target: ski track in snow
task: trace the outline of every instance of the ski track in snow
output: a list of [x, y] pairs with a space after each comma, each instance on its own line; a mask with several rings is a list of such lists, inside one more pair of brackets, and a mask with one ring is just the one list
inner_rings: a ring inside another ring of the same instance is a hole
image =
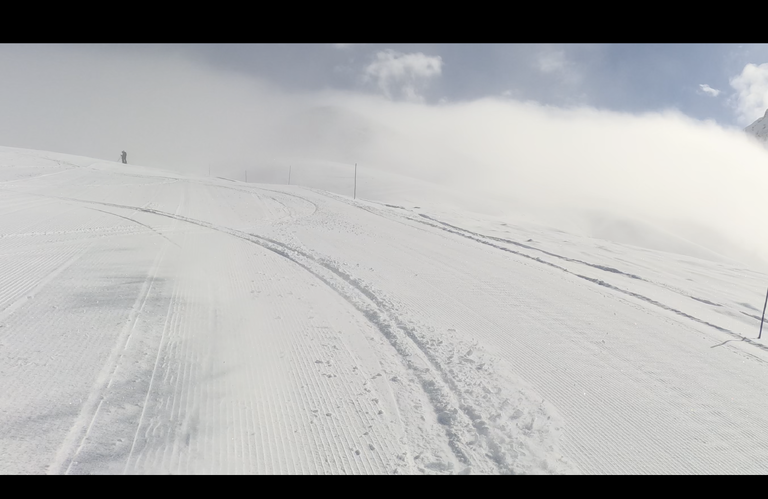
[[368, 202], [297, 186], [270, 186], [167, 174], [86, 159], [2, 149], [0, 153], [0, 420], [0, 472], [68, 474], [221, 473], [297, 474], [766, 473], [768, 409], [759, 381], [768, 368], [766, 348], [750, 336], [760, 324], [752, 295], [764, 276], [691, 259], [684, 261], [690, 277], [666, 276], [646, 264], [655, 258], [666, 266], [664, 254], [601, 242], [584, 257], [546, 230], [526, 240], [527, 229], [511, 227], [466, 227], [464, 222], [394, 204]]

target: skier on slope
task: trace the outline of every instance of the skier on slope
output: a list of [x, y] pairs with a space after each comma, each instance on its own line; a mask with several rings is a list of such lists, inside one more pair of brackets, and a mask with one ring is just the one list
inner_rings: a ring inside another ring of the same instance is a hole
[[127, 164], [127, 153], [124, 151], [123, 150], [121, 156], [122, 162], [123, 164]]

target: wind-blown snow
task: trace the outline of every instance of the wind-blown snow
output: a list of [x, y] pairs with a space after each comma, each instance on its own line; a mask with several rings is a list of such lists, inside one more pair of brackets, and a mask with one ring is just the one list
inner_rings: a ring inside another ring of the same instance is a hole
[[196, 176], [47, 152], [0, 148], [0, 427], [0, 473], [335, 473], [426, 474], [471, 473], [763, 473], [768, 471], [768, 400], [762, 395], [768, 350], [756, 339], [768, 276], [711, 250], [640, 226], [649, 243], [642, 247], [537, 224], [495, 209], [493, 199], [473, 199], [430, 184], [367, 169], [358, 173], [357, 199], [352, 199], [351, 173], [332, 163], [297, 165], [291, 184], [256, 184], [223, 178]]

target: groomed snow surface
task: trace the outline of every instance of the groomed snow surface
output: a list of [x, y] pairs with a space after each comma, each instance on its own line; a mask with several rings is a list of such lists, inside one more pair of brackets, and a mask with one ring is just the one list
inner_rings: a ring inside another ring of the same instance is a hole
[[756, 339], [768, 276], [744, 266], [598, 240], [532, 224], [517, 224], [411, 201], [417, 196], [383, 181], [358, 189], [358, 198], [299, 185], [271, 185], [181, 174], [54, 153], [0, 147], [0, 472], [6, 474], [249, 474], [559, 474], [768, 473], [768, 349]]

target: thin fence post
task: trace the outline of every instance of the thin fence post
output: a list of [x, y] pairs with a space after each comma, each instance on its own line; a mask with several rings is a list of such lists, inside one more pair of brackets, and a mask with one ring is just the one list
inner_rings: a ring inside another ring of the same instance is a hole
[[764, 306], [763, 313], [762, 313], [760, 329], [758, 339], [760, 339], [762, 331], [764, 318], [766, 309], [766, 305], [768, 305], [768, 292], [767, 290], [766, 296], [766, 300]]

